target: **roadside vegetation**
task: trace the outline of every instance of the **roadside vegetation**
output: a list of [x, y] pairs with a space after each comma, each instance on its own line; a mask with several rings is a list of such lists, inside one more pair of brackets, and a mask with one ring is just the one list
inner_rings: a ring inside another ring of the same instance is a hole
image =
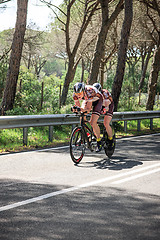
[[[28, 128], [28, 142], [27, 146], [23, 146], [23, 130], [21, 129], [8, 129], [0, 130], [0, 153], [14, 152], [30, 150], [34, 150], [38, 149], [54, 147], [58, 146], [67, 145], [69, 144], [70, 136], [72, 130], [72, 126], [62, 126], [64, 127], [57, 126], [59, 127], [54, 127], [53, 132], [53, 141], [51, 142], [48, 141], [49, 131], [48, 127], [32, 127]], [[153, 122], [153, 130], [150, 130], [150, 121], [147, 119], [141, 121], [141, 131], [137, 131], [137, 121], [127, 121], [127, 132], [124, 132], [124, 123], [122, 122], [117, 122], [113, 124], [116, 132], [116, 137], [118, 138], [148, 134], [155, 133], [160, 133], [160, 120], [158, 119], [154, 119]]]
[[[160, 86], [160, 31], [159, 26], [160, 14], [160, 1], [133, 0], [105, 1], [90, 0], [88, 1], [63, 1], [59, 7], [54, 6], [53, 1], [37, 0], [37, 8], [40, 2], [48, 6], [51, 10], [53, 21], [46, 29], [46, 31], [41, 31], [33, 22], [26, 26], [28, 0], [22, 1], [17, 0], [17, 23], [14, 29], [10, 29], [0, 32], [0, 115], [4, 116], [27, 115], [62, 114], [71, 113], [73, 87], [76, 82], [83, 82], [86, 84], [92, 84], [98, 81], [103, 87], [111, 92], [115, 103], [115, 111], [121, 112], [126, 111], [134, 111], [159, 110], [160, 102], [159, 98]], [[28, 128], [28, 145], [23, 147], [23, 129], [0, 130], [0, 152], [15, 151], [44, 147], [55, 146], [68, 143], [71, 131], [71, 126], [56, 126], [54, 129], [52, 144], [48, 142], [48, 128]], [[137, 121], [128, 122], [128, 129], [126, 134], [123, 130], [123, 122], [115, 124], [117, 135], [118, 137], [145, 133], [149, 133], [149, 120], [145, 120], [141, 122], [141, 132], [137, 132]], [[0, 13], [7, 10], [7, 4], [10, 0], [0, 1], [1, 8]], [[160, 119], [154, 119], [154, 131], [159, 132], [160, 126]], [[18, 30], [23, 25], [23, 31]], [[20, 15], [21, 11], [26, 13]]]

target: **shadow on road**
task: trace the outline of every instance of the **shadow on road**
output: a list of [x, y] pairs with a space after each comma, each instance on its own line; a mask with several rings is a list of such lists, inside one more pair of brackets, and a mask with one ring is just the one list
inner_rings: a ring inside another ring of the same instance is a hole
[[[97, 154], [95, 153], [91, 153], [88, 151], [86, 151], [84, 158], [80, 164], [79, 163], [78, 167], [95, 167], [99, 169], [120, 170], [125, 169], [132, 168], [139, 165], [142, 165], [144, 161], [149, 161], [160, 160], [160, 146], [159, 148], [160, 142], [160, 136], [156, 136], [152, 135], [154, 136], [147, 136], [147, 138], [143, 137], [135, 138], [131, 138], [128, 140], [124, 139], [126, 140], [121, 139], [120, 141], [117, 141], [115, 152], [111, 159], [108, 158], [103, 151]], [[99, 159], [96, 161], [85, 161], [85, 155], [89, 158], [93, 158], [93, 156]]]
[[139, 165], [142, 165], [143, 163], [139, 161], [130, 160], [126, 160], [128, 159], [124, 157], [113, 157], [113, 159], [105, 158], [101, 160], [94, 162], [95, 161], [91, 162], [86, 162], [79, 165], [77, 166], [83, 167], [88, 166], [92, 167], [96, 167], [97, 169], [101, 169], [116, 170], [129, 169]]
[[[109, 187], [111, 188], [98, 186], [69, 193], [46, 199], [30, 204], [2, 212], [0, 212], [0, 239], [7, 240], [29, 240], [33, 239], [40, 240], [56, 240], [60, 239], [67, 240], [116, 240], [136, 240], [158, 240], [160, 235], [160, 207], [159, 196], [154, 195], [128, 191], [122, 189]], [[44, 185], [18, 182], [4, 179], [2, 184], [8, 184], [5, 194], [1, 194], [0, 203], [1, 206], [5, 205], [10, 202], [15, 202], [37, 196], [54, 191], [57, 191], [64, 188], [64, 186]], [[13, 183], [16, 185], [9, 185], [9, 183]]]

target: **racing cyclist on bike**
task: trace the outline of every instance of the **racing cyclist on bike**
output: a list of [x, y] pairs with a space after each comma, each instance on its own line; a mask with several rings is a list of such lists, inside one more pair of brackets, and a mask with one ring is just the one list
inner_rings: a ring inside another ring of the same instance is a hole
[[104, 125], [106, 129], [108, 136], [109, 150], [112, 150], [114, 146], [113, 138], [113, 134], [112, 129], [110, 125], [111, 119], [112, 121], [114, 107], [114, 103], [110, 92], [106, 89], [102, 89], [101, 84], [99, 83], [94, 83], [93, 86], [99, 90], [97, 91], [100, 91], [102, 93], [103, 97], [103, 102], [101, 114], [105, 115], [104, 118]]
[[[97, 140], [97, 147], [96, 152], [100, 152], [102, 149], [102, 144], [100, 134], [100, 129], [97, 123], [99, 117], [101, 113], [102, 105], [103, 101], [103, 97], [96, 87], [89, 85], [85, 85], [84, 83], [78, 82], [74, 85], [74, 89], [73, 98], [76, 106], [82, 109], [80, 110], [83, 111], [87, 111], [88, 113], [92, 110], [91, 109], [93, 105], [93, 109], [90, 121], [90, 123], [96, 136]], [[81, 106], [79, 100], [83, 100]], [[73, 108], [73, 111], [76, 112], [77, 110]]]

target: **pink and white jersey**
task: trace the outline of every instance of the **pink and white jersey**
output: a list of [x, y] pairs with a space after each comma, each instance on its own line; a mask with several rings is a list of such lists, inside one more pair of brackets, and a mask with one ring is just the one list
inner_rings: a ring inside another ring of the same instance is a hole
[[98, 89], [90, 85], [86, 85], [85, 88], [83, 97], [79, 97], [78, 94], [74, 93], [73, 94], [73, 99], [75, 100], [79, 100], [79, 99], [88, 101], [89, 102], [94, 102], [100, 99], [101, 98], [103, 98], [102, 94], [97, 90]]

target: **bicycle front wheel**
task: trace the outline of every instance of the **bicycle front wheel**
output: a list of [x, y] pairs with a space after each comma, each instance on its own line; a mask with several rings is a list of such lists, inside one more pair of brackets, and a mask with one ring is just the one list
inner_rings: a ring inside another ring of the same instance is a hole
[[81, 161], [84, 155], [85, 149], [85, 140], [84, 140], [81, 128], [77, 127], [73, 130], [73, 131], [71, 135], [70, 144], [70, 155], [73, 162], [77, 164]]

